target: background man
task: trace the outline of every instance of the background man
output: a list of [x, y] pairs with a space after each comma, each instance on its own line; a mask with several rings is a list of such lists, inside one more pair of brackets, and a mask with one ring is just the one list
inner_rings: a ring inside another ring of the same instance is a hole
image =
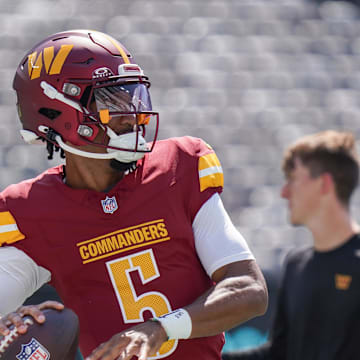
[[358, 359], [358, 346], [357, 335], [360, 330], [360, 248], [359, 227], [350, 214], [349, 209], [351, 196], [358, 183], [359, 167], [353, 134], [333, 131], [325, 131], [301, 138], [287, 149], [283, 162], [283, 170], [287, 180], [280, 193], [288, 202], [291, 223], [296, 226], [304, 225], [311, 231], [314, 243], [310, 246], [295, 250], [288, 256], [286, 268], [278, 301], [276, 316], [269, 341], [260, 347], [248, 351], [224, 354], [223, 360], [247, 359], [306, 360]]

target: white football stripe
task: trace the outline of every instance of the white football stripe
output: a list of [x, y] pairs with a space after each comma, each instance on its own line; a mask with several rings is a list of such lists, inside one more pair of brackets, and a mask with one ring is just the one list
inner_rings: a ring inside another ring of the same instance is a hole
[[4, 233], [13, 231], [17, 231], [18, 230], [18, 226], [16, 224], [12, 224], [10, 225], [0, 225], [0, 233]]
[[213, 166], [199, 171], [199, 178], [200, 178], [217, 173], [223, 173], [222, 167], [220, 166]]

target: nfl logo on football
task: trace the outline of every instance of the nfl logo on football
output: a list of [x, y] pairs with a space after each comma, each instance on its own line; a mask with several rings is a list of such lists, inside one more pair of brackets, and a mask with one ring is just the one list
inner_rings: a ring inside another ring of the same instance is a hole
[[115, 196], [111, 197], [106, 196], [106, 199], [101, 201], [103, 209], [104, 212], [107, 213], [111, 214], [115, 212], [118, 208], [118, 207]]
[[22, 344], [21, 347], [22, 347], [20, 353], [15, 357], [19, 360], [46, 360], [50, 359], [50, 355], [46, 348], [41, 345], [36, 339], [32, 338], [30, 342], [26, 344]]

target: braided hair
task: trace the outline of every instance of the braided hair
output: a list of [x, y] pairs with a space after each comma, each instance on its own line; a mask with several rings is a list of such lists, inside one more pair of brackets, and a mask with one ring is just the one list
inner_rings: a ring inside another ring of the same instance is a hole
[[54, 152], [59, 152], [62, 159], [65, 159], [65, 154], [63, 149], [56, 145], [52, 142], [48, 140], [43, 139], [43, 141], [46, 141], [46, 147], [48, 154], [48, 158], [49, 160], [53, 159], [53, 156]]

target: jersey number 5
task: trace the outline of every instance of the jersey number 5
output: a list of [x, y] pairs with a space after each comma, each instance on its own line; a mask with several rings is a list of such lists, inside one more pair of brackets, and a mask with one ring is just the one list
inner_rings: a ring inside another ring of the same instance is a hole
[[[106, 263], [107, 267], [122, 313], [124, 323], [138, 323], [144, 321], [143, 312], [146, 310], [152, 311], [153, 316], [159, 316], [172, 311], [170, 304], [165, 295], [159, 292], [155, 291], [146, 292], [140, 295], [136, 294], [130, 275], [131, 272], [137, 271], [143, 284], [146, 284], [161, 276], [160, 275], [152, 249], [149, 249], [144, 251], [120, 258]], [[150, 359], [158, 359], [169, 356], [177, 347], [178, 340], [169, 340], [163, 344], [157, 353], [148, 358]]]

